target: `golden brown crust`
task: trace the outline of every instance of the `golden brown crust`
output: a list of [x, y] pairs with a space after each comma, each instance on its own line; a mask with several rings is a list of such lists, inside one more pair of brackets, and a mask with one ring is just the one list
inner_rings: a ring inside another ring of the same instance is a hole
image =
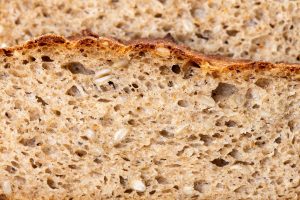
[[87, 46], [91, 47], [96, 46], [102, 46], [105, 42], [112, 48], [121, 52], [134, 51], [145, 51], [154, 50], [158, 47], [164, 47], [169, 49], [173, 56], [193, 61], [199, 65], [217, 66], [219, 71], [225, 72], [228, 71], [253, 70], [269, 70], [274, 69], [285, 74], [300, 74], [300, 64], [278, 63], [273, 63], [257, 61], [232, 59], [220, 56], [204, 55], [198, 52], [189, 49], [188, 47], [176, 44], [167, 38], [161, 39], [139, 39], [125, 42], [114, 38], [100, 37], [86, 29], [80, 34], [67, 38], [51, 34], [45, 35], [30, 41], [29, 41], [22, 45], [16, 46], [10, 48], [0, 49], [0, 52], [8, 56], [15, 50], [23, 50], [30, 49], [41, 46], [65, 45], [71, 48], [77, 48], [81, 46]]

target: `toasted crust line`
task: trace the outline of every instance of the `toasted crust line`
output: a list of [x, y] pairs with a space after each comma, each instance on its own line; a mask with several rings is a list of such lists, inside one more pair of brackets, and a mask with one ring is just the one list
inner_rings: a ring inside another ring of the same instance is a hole
[[190, 60], [200, 65], [217, 66], [219, 71], [225, 72], [223, 71], [250, 70], [266, 70], [277, 69], [284, 73], [300, 74], [300, 64], [286, 63], [274, 63], [259, 61], [244, 60], [232, 59], [221, 56], [211, 56], [202, 54], [192, 50], [185, 46], [179, 45], [167, 39], [140, 39], [128, 41], [121, 41], [114, 38], [102, 37], [98, 37], [94, 34], [82, 35], [67, 38], [52, 34], [47, 34], [27, 42], [22, 45], [19, 45], [8, 48], [0, 48], [0, 53], [6, 55], [14, 51], [30, 49], [40, 46], [46, 46], [65, 45], [71, 48], [77, 48], [87, 46], [93, 47], [94, 46], [102, 46], [105, 41], [118, 52], [125, 53], [131, 51], [151, 51], [158, 47], [164, 47], [169, 49], [172, 56]]

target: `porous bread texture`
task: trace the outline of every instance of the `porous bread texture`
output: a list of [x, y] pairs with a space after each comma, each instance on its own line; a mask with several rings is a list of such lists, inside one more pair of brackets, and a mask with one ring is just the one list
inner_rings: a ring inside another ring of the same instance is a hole
[[186, 50], [173, 44], [161, 41], [137, 41], [126, 45], [104, 38], [83, 38], [72, 42], [56, 36], [46, 36], [21, 46], [0, 51], [0, 108], [1, 112], [0, 125], [0, 199], [296, 199], [300, 198], [300, 161], [299, 157], [300, 141], [300, 81], [298, 65], [290, 65], [249, 62], [226, 61], [209, 58]]
[[82, 1], [70, 0], [65, 1], [55, 0], [48, 1], [36, 0], [26, 0], [22, 1], [10, 0], [1, 0], [0, 5], [0, 42], [1, 46], [17, 44], [33, 37], [48, 33], [54, 33], [67, 36], [77, 33], [84, 29], [90, 29], [99, 35], [112, 36], [126, 40], [142, 37], [163, 37], [170, 32], [179, 43], [186, 44], [199, 51], [209, 54], [218, 54], [236, 58], [241, 58], [270, 61], [300, 62], [300, 47], [299, 36], [300, 20], [299, 15], [300, 1], [280, 0], [250, 1], [240, 0], [229, 1], [221, 0], [189, 0], [185, 1], [179, 0], [103, 0], [99, 1], [89, 0]]

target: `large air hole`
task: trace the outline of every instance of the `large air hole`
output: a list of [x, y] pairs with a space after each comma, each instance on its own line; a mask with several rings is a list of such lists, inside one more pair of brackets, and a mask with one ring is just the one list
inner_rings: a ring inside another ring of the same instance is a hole
[[167, 184], [168, 183], [166, 178], [162, 176], [156, 176], [155, 178], [158, 183], [161, 184]]
[[216, 101], [215, 102], [221, 101], [219, 100], [225, 99], [229, 97], [234, 94], [234, 93], [238, 91], [237, 87], [231, 84], [225, 83], [220, 82], [222, 83], [219, 83], [217, 87], [213, 90], [211, 96], [212, 94], [212, 98]]
[[30, 158], [30, 161], [32, 168], [36, 169], [37, 168], [42, 166], [43, 165], [39, 162], [35, 162], [33, 158]]
[[7, 165], [4, 169], [8, 172], [12, 174], [13, 174], [17, 171], [14, 167]]
[[67, 166], [71, 169], [77, 169], [77, 166], [73, 164], [71, 164]]
[[229, 164], [230, 163], [225, 160], [220, 158], [218, 158], [211, 161], [211, 163], [212, 163], [219, 167], [223, 167]]
[[29, 61], [27, 60], [23, 60], [22, 63], [23, 64], [25, 65], [29, 63]]
[[271, 84], [271, 80], [269, 79], [263, 78], [259, 78], [255, 83], [256, 85], [264, 89], [269, 88], [267, 87]]
[[72, 87], [67, 90], [66, 94], [70, 96], [80, 96], [80, 92], [77, 87], [73, 85]]
[[246, 186], [241, 186], [237, 188], [233, 191], [236, 193], [238, 193], [247, 194], [247, 190]]
[[199, 181], [195, 181], [194, 184], [194, 190], [199, 191], [197, 192], [203, 193], [205, 189], [205, 185], [208, 184], [203, 180], [197, 180]]
[[227, 121], [226, 120], [225, 125], [228, 127], [233, 127], [237, 126], [237, 123], [235, 121], [231, 120]]
[[36, 61], [36, 58], [32, 56], [29, 56], [29, 61], [32, 62]]
[[34, 136], [33, 138], [27, 139], [23, 138], [18, 142], [25, 146], [31, 147], [35, 147], [36, 145], [36, 140]]
[[102, 160], [98, 158], [95, 158], [93, 161], [98, 164], [101, 164], [102, 162]]
[[191, 135], [186, 139], [189, 141], [194, 141], [198, 139], [198, 137], [192, 134], [193, 135]]
[[126, 193], [128, 193], [129, 194], [133, 192], [133, 190], [131, 189], [127, 189], [123, 192]]
[[119, 176], [119, 181], [122, 186], [126, 186], [127, 180], [128, 179], [123, 178], [125, 177]]
[[45, 62], [52, 62], [55, 60], [52, 60], [49, 56], [45, 56], [45, 55], [41, 57], [42, 61]]
[[173, 65], [171, 69], [172, 69], [172, 72], [176, 73], [174, 74], [179, 74], [181, 71], [180, 67], [178, 66], [180, 65]]
[[124, 92], [128, 94], [130, 93], [130, 89], [128, 87], [124, 87], [126, 88], [123, 88]]
[[47, 181], [47, 185], [52, 189], [56, 189], [57, 188], [55, 182], [50, 178], [48, 178]]
[[8, 112], [5, 112], [5, 116], [9, 119], [13, 116]]
[[164, 65], [162, 66], [160, 66], [159, 69], [161, 75], [165, 75], [169, 74], [170, 71], [168, 67]]
[[226, 33], [230, 36], [234, 36], [232, 37], [236, 36], [239, 31], [237, 30], [227, 30]]
[[159, 134], [164, 137], [169, 138], [175, 136], [166, 130], [162, 130], [158, 132], [160, 133]]
[[4, 66], [5, 69], [8, 69], [12, 66], [11, 65], [10, 63], [6, 63]]
[[138, 84], [134, 83], [132, 83], [132, 85], [134, 88], [138, 88], [139, 87]]
[[278, 144], [282, 143], [281, 142], [281, 137], [277, 137], [279, 138], [276, 138], [274, 142]]
[[238, 150], [234, 149], [232, 149], [232, 151], [227, 154], [236, 159], [238, 159], [240, 158], [240, 152], [239, 154]]
[[205, 144], [206, 146], [210, 144], [211, 144], [212, 140], [211, 136], [202, 134], [199, 134], [200, 140], [204, 142], [204, 146]]
[[60, 116], [61, 114], [62, 113], [58, 110], [53, 110], [53, 112], [56, 116]]
[[50, 67], [49, 63], [42, 63], [42, 68], [46, 70], [49, 70]]
[[181, 107], [188, 107], [189, 105], [188, 101], [184, 100], [180, 100], [176, 103]]
[[37, 101], [37, 102], [42, 104], [44, 106], [48, 105], [41, 97], [37, 96], [35, 97]]
[[153, 190], [148, 193], [151, 195], [155, 194], [155, 192], [157, 191]]
[[134, 126], [138, 125], [137, 124], [137, 123], [134, 119], [130, 119], [129, 121], [128, 119], [128, 124]]
[[161, 18], [162, 16], [162, 14], [160, 13], [158, 13], [153, 16], [156, 18]]
[[75, 154], [80, 157], [85, 157], [83, 156], [87, 155], [87, 152], [84, 150], [77, 150], [76, 149]]
[[298, 130], [299, 132], [300, 128], [300, 123], [295, 119], [293, 120], [292, 120], [288, 122], [288, 126], [291, 132], [296, 132]]
[[79, 62], [68, 62], [70, 63], [66, 63], [62, 65], [62, 68], [69, 70], [69, 71], [74, 74], [78, 74], [91, 75], [96, 73], [93, 70], [85, 68], [83, 64]]

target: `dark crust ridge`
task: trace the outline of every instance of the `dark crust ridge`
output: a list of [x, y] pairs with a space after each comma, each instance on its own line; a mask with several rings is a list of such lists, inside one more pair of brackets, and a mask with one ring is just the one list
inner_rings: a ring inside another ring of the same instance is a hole
[[87, 30], [83, 34], [79, 34], [68, 38], [52, 34], [47, 34], [27, 42], [22, 45], [15, 46], [8, 48], [0, 48], [0, 53], [10, 57], [14, 51], [23, 50], [46, 46], [49, 47], [60, 45], [64, 45], [69, 48], [92, 47], [101, 47], [105, 42], [108, 44], [109, 48], [117, 52], [127, 53], [125, 52], [152, 51], [159, 47], [164, 47], [169, 49], [172, 57], [175, 57], [192, 61], [196, 63], [200, 66], [202, 65], [211, 66], [213, 71], [225, 72], [247, 70], [255, 71], [260, 70], [275, 70], [276, 74], [280, 74], [284, 76], [289, 76], [297, 74], [300, 74], [300, 64], [284, 63], [272, 63], [259, 61], [243, 60], [231, 59], [220, 56], [212, 56], [204, 55], [198, 52], [189, 49], [188, 47], [176, 44], [169, 39], [140, 39], [129, 41], [121, 41], [115, 38], [99, 37], [95, 34]]

